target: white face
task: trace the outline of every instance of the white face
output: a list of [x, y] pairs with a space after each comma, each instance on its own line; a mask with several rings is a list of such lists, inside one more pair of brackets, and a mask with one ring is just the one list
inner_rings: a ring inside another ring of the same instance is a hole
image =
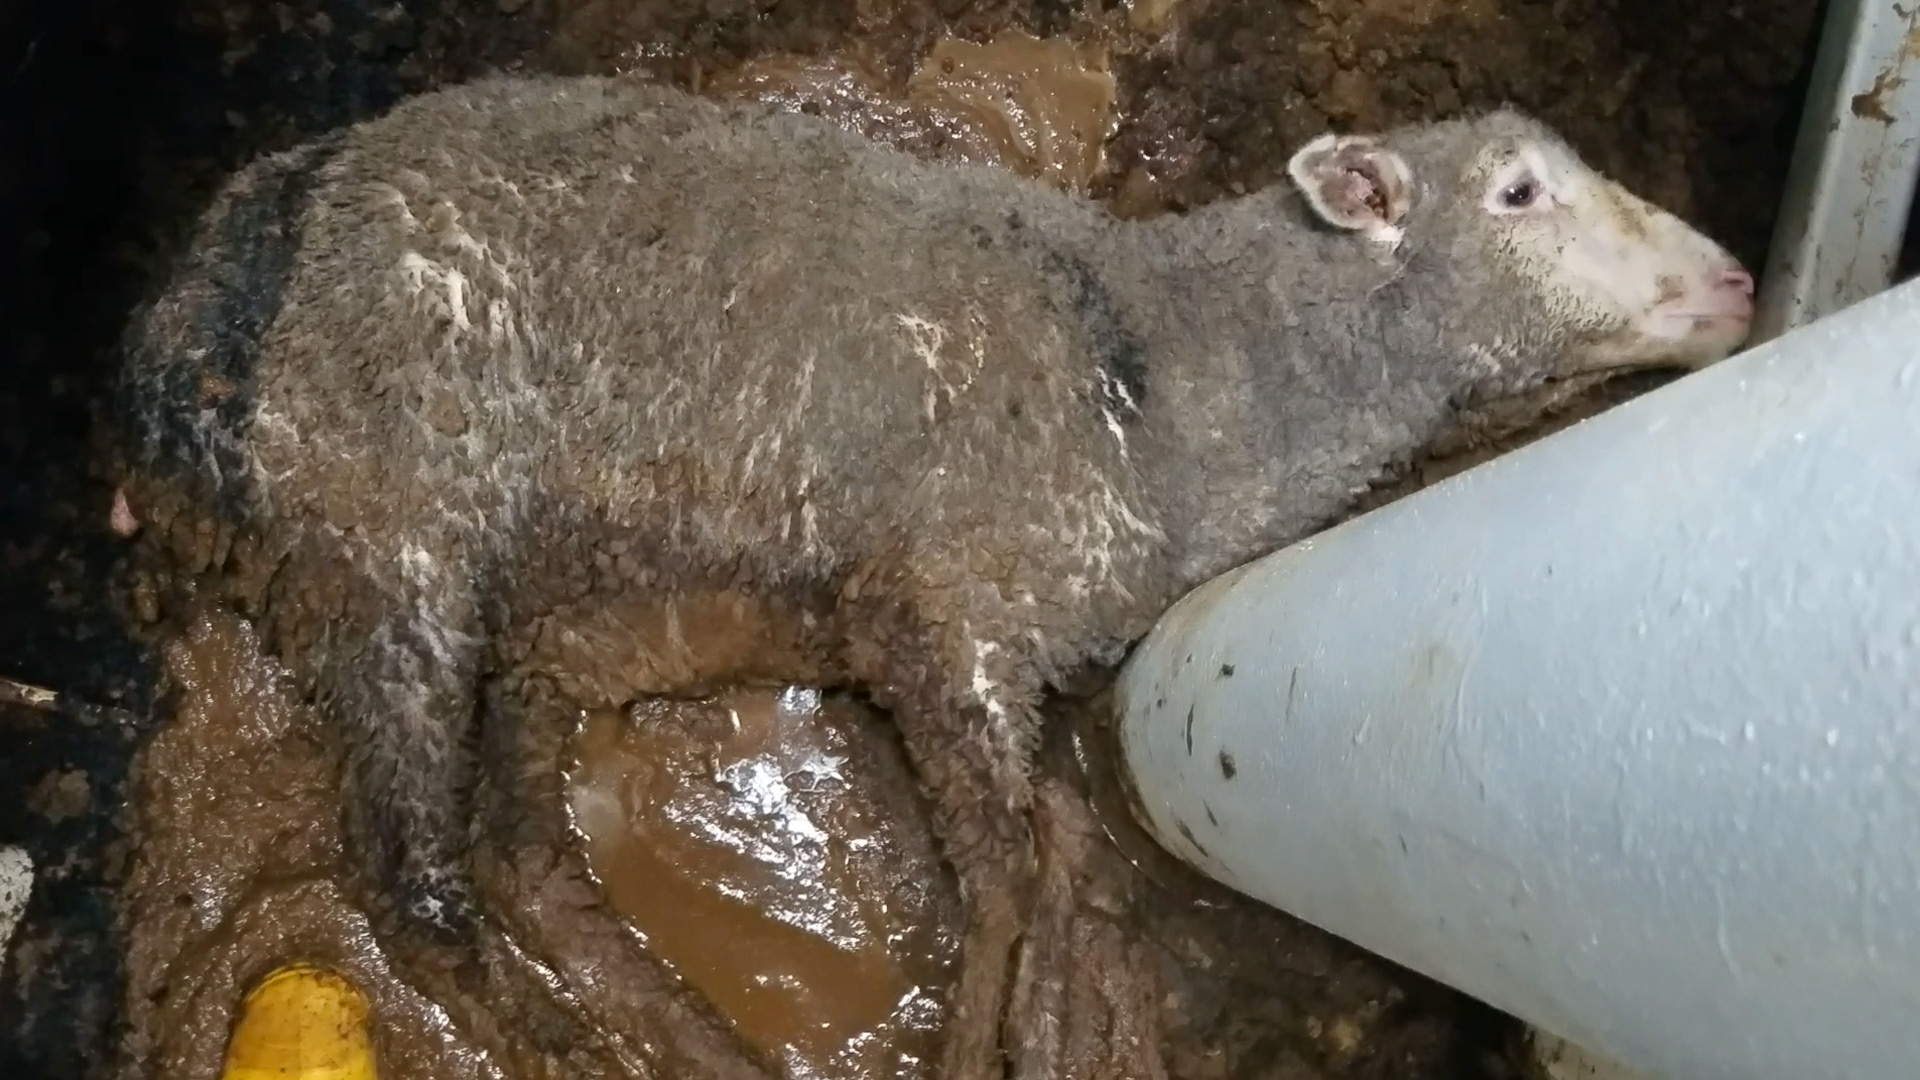
[[1600, 337], [1585, 360], [1603, 365], [1636, 366], [1666, 363], [1700, 368], [1725, 358], [1746, 339], [1752, 316], [1753, 278], [1728, 252], [1678, 218], [1646, 202], [1586, 166], [1566, 147], [1547, 140], [1524, 139], [1487, 162], [1483, 209], [1493, 217], [1503, 253], [1514, 260], [1524, 280], [1539, 282], [1545, 301]]

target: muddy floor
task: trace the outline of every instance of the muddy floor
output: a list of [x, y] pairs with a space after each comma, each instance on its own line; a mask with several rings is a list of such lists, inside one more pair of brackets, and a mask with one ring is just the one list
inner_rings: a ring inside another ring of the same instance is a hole
[[880, 720], [843, 701], [806, 693], [742, 695], [694, 706], [575, 715], [564, 812], [580, 838], [574, 858], [543, 860], [532, 874], [496, 858], [485, 883], [493, 907], [512, 913], [485, 935], [481, 984], [453, 989], [381, 950], [345, 876], [337, 808], [337, 766], [310, 711], [294, 699], [242, 620], [211, 610], [190, 618], [164, 655], [176, 696], [169, 721], [142, 753], [131, 799], [140, 849], [130, 860], [123, 902], [129, 977], [122, 1076], [213, 1075], [241, 992], [279, 964], [302, 959], [344, 971], [371, 997], [375, 1044], [387, 1078], [676, 1075], [647, 1044], [670, 1041], [659, 987], [623, 985], [609, 942], [653, 952], [732, 1021], [741, 1038], [793, 1076], [922, 1076], [930, 1038], [944, 1015], [939, 995], [954, 949], [955, 893], [934, 851], [913, 781]]
[[[240, 618], [201, 610], [162, 651], [173, 694], [167, 722], [141, 752], [131, 786], [132, 830], [139, 838], [122, 895], [128, 984], [117, 1076], [207, 1076], [217, 1069], [241, 994], [277, 966], [300, 959], [343, 971], [368, 994], [386, 1078], [677, 1076], [669, 997], [691, 991], [712, 1002], [750, 1049], [785, 1077], [926, 1077], [959, 930], [956, 887], [939, 860], [911, 774], [884, 719], [849, 700], [800, 688], [573, 715], [565, 766], [565, 809], [579, 857], [541, 860], [530, 873], [509, 857], [481, 860], [489, 907], [509, 914], [484, 934], [481, 982], [459, 988], [382, 951], [346, 880], [336, 807], [338, 768], [322, 731]], [[1104, 790], [1078, 762], [1097, 745], [1100, 727], [1084, 712], [1053, 745], [1039, 813], [1043, 858], [1078, 971], [1093, 976], [1064, 990], [1074, 1076], [1264, 1077], [1501, 1077], [1512, 1030], [1501, 1018], [1272, 912], [1187, 877], [1132, 830], [1109, 836]], [[633, 986], [620, 978], [616, 951], [638, 948], [662, 958], [685, 987]]]
[[[14, 5], [0, 15], [0, 79], [8, 94], [0, 151], [0, 346], [8, 376], [0, 400], [0, 673], [66, 691], [64, 704], [0, 703], [0, 843], [21, 843], [42, 871], [0, 977], [0, 1062], [16, 1075], [100, 1075], [118, 1049], [132, 1076], [162, 1062], [207, 1065], [240, 987], [295, 947], [347, 966], [374, 991], [383, 1039], [430, 1075], [647, 1075], [646, 1031], [692, 988], [703, 1024], [729, 1028], [793, 1075], [920, 1075], [952, 945], [952, 901], [883, 721], [802, 688], [688, 709], [579, 717], [565, 762], [568, 856], [502, 852], [494, 902], [527, 915], [489, 940], [483, 992], [405, 976], [404, 960], [380, 955], [342, 884], [328, 754], [235, 624], [191, 623], [169, 647], [130, 632], [90, 427], [121, 316], [216, 178], [246, 157], [380, 109], [400, 95], [495, 68], [643, 72], [717, 95], [749, 95], [824, 114], [917, 154], [998, 162], [1103, 200], [1123, 216], [1171, 212], [1273, 181], [1294, 144], [1328, 126], [1367, 127], [1512, 100], [1554, 121], [1596, 164], [1709, 229], [1758, 269], [1783, 175], [1818, 10], [1815, 0], [1088, 0], [195, 0]], [[1167, 1077], [1470, 1077], [1496, 1075], [1511, 1031], [1501, 1018], [1321, 934], [1184, 877], [1092, 810], [1070, 752], [1058, 747], [1043, 827], [1076, 902], [1062, 912], [1067, 938], [1115, 981], [1078, 988], [1086, 1074], [1159, 1075], [1133, 1061], [1099, 1060], [1123, 1032], [1148, 1040]], [[657, 957], [615, 985], [588, 977], [598, 948]], [[1483, 445], [1425, 464], [1374, 503], [1487, 455]], [[1615, 385], [1558, 422], [1646, 387]]]

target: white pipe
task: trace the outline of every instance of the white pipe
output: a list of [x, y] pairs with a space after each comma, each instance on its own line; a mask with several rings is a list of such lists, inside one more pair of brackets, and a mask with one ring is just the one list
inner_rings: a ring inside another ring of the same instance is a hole
[[1130, 658], [1117, 685], [1122, 762], [1142, 824], [1168, 849], [1207, 875], [1630, 1068], [1666, 1080], [1821, 1080], [1920, 1077], [1920, 282], [1902, 286], [1212, 581], [1175, 605]]
[[1880, 292], [1892, 282], [1920, 169], [1920, 30], [1920, 6], [1902, 0], [1830, 0], [1766, 268], [1761, 278], [1752, 343], [1757, 344]]

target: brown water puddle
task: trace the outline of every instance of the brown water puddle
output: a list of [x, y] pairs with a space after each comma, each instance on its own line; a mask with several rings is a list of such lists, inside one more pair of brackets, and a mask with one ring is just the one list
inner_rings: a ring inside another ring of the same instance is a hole
[[893, 803], [856, 783], [878, 722], [849, 702], [794, 687], [782, 692], [737, 691], [704, 706], [655, 703], [629, 712], [597, 711], [585, 716], [568, 790], [576, 826], [585, 836], [588, 861], [612, 905], [626, 915], [649, 947], [732, 1018], [738, 1033], [784, 1062], [794, 1076], [921, 1076], [943, 1013], [935, 988], [944, 983], [955, 945], [940, 916], [942, 871], [929, 842], [896, 824], [908, 813], [904, 765], [894, 764]]
[[850, 51], [823, 57], [772, 56], [755, 60], [712, 78], [705, 90], [718, 96], [749, 98], [820, 115], [869, 138], [929, 158], [1003, 166], [1077, 192], [1085, 192], [1105, 168], [1104, 144], [1117, 125], [1116, 86], [1105, 47], [1061, 38], [1040, 39], [1018, 30], [1003, 32], [985, 43], [946, 37], [934, 43], [902, 88], [894, 88], [860, 52]]

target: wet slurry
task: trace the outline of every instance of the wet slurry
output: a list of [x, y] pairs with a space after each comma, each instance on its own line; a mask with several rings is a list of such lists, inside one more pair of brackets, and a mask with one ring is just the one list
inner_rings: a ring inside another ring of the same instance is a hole
[[796, 1077], [866, 1075], [910, 1078], [926, 1076], [934, 1032], [945, 1014], [940, 995], [957, 947], [953, 883], [945, 880], [930, 833], [916, 821], [924, 811], [880, 718], [847, 701], [792, 687], [784, 692], [740, 691], [708, 704], [590, 712], [577, 738], [568, 796], [575, 825], [584, 836], [587, 860], [612, 906], [630, 919], [642, 940], [731, 1017], [740, 1033], [787, 1064]]

